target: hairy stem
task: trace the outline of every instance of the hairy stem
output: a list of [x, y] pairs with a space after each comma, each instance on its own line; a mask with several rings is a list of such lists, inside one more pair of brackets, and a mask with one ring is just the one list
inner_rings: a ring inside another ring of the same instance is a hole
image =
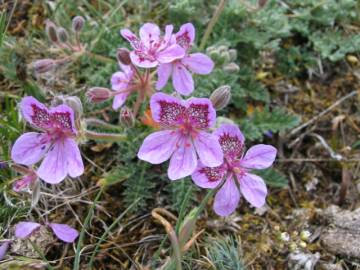
[[85, 132], [84, 133], [87, 139], [99, 140], [106, 141], [111, 141], [115, 142], [118, 141], [122, 141], [126, 139], [126, 135], [121, 134], [109, 133], [101, 133], [93, 131], [85, 130]]

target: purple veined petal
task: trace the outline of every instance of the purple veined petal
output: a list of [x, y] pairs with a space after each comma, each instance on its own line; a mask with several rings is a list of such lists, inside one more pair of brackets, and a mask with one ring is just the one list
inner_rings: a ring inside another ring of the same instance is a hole
[[195, 38], [195, 29], [192, 23], [186, 23], [181, 26], [179, 32], [175, 34], [176, 38], [176, 42], [182, 47], [187, 50], [193, 43]]
[[13, 186], [13, 190], [16, 192], [19, 192], [24, 190], [30, 186], [33, 183], [37, 180], [37, 175], [34, 173], [30, 173], [26, 175], [25, 175], [21, 178], [15, 182], [14, 182]]
[[169, 159], [170, 157], [176, 149], [178, 143], [181, 136], [181, 134], [175, 131], [171, 130], [163, 130], [165, 131], [160, 131], [153, 133], [146, 137], [142, 145], [141, 146], [137, 155], [139, 159], [149, 162], [153, 164], [159, 164]]
[[22, 239], [24, 239], [28, 237], [37, 229], [41, 226], [39, 223], [31, 222], [20, 222], [15, 225], [15, 237]]
[[239, 158], [241, 155], [244, 147], [245, 139], [244, 135], [241, 132], [237, 125], [231, 124], [222, 124], [213, 134], [218, 137], [218, 139], [224, 154], [224, 156], [232, 158]]
[[79, 176], [83, 174], [84, 172], [84, 166], [79, 148], [75, 140], [71, 138], [65, 138], [64, 141], [64, 154], [66, 158], [67, 162], [67, 171], [70, 176], [74, 178]]
[[193, 53], [181, 59], [181, 61], [188, 69], [194, 73], [199, 74], [203, 74], [203, 75], [211, 73], [214, 67], [214, 63], [211, 59], [211, 58], [204, 54], [200, 53]]
[[156, 88], [157, 90], [161, 90], [167, 83], [172, 72], [172, 66], [174, 66], [170, 63], [166, 64], [160, 64], [157, 69], [158, 80], [157, 80], [156, 84]]
[[10, 241], [5, 241], [1, 243], [0, 246], [0, 260], [1, 262], [4, 258], [5, 257], [10, 245]]
[[173, 83], [174, 89], [179, 93], [186, 96], [190, 95], [193, 91], [194, 89], [194, 82], [191, 73], [187, 70], [185, 66], [180, 63], [182, 62], [177, 62], [177, 63], [173, 65], [172, 81]]
[[155, 59], [150, 59], [147, 54], [147, 52], [142, 51], [136, 52], [138, 51], [133, 51], [131, 52], [130, 53], [130, 58], [133, 64], [139, 67], [146, 68], [151, 68], [155, 67], [160, 63], [154, 58]]
[[185, 56], [185, 50], [180, 46], [176, 44], [172, 44], [165, 48], [165, 49], [158, 52], [157, 57], [156, 57], [159, 63], [169, 63], [182, 58]]
[[139, 33], [141, 41], [148, 47], [160, 41], [160, 31], [159, 27], [155, 24], [151, 23], [145, 23], [140, 29]]
[[159, 49], [161, 50], [163, 49], [171, 42], [173, 30], [173, 25], [166, 25], [165, 30], [165, 34], [163, 39], [162, 44]]
[[190, 120], [193, 125], [197, 128], [202, 129], [206, 129], [211, 127], [215, 124], [216, 118], [216, 112], [210, 100], [206, 98], [191, 98], [186, 101], [187, 109], [187, 113]]
[[194, 144], [195, 147], [200, 160], [205, 166], [214, 167], [221, 166], [219, 165], [223, 164], [224, 155], [217, 137], [213, 135], [203, 131], [199, 131], [197, 135], [193, 140]]
[[38, 100], [31, 96], [27, 96], [22, 99], [20, 103], [20, 109], [21, 113], [25, 120], [33, 126], [41, 129], [45, 129], [49, 128], [51, 120], [49, 111], [46, 106], [38, 101]]
[[241, 166], [245, 168], [254, 169], [264, 169], [270, 167], [273, 163], [276, 157], [277, 152], [276, 148], [270, 145], [260, 144], [259, 144], [252, 147], [247, 151], [245, 155], [241, 161]]
[[172, 126], [176, 125], [183, 119], [186, 108], [183, 101], [179, 99], [169, 95], [162, 93], [156, 93], [152, 95], [150, 102], [150, 106], [152, 114], [154, 121], [164, 125], [168, 125]]
[[178, 144], [178, 148], [175, 151], [171, 157], [168, 169], [168, 176], [170, 180], [175, 180], [183, 178], [192, 174], [195, 170], [197, 166], [197, 159], [195, 150], [189, 137], [182, 137]]
[[47, 183], [52, 184], [56, 184], [64, 180], [68, 172], [67, 163], [66, 151], [65, 150], [64, 141], [60, 139], [60, 140], [54, 142], [54, 144], [50, 148], [48, 152], [37, 171], [38, 176]]
[[52, 128], [58, 129], [64, 131], [72, 132], [72, 133], [76, 134], [76, 130], [74, 118], [74, 113], [73, 109], [68, 106], [64, 104], [61, 104], [61, 105], [54, 107], [50, 109], [50, 114], [51, 120], [50, 124]]
[[11, 157], [13, 161], [19, 164], [28, 165], [32, 165], [36, 163], [43, 158], [48, 149], [50, 145], [50, 142], [46, 134], [34, 132], [29, 132], [20, 136], [15, 142], [12, 148], [11, 153]]
[[214, 201], [214, 210], [218, 215], [223, 216], [227, 216], [233, 213], [236, 209], [239, 203], [240, 199], [240, 193], [237, 186], [236, 185], [232, 175], [230, 175], [226, 180], [222, 187], [219, 190], [215, 196]]
[[67, 243], [73, 243], [78, 236], [79, 234], [77, 230], [65, 224], [51, 223], [49, 225], [50, 227], [53, 231], [56, 236], [61, 240]]
[[131, 45], [134, 49], [140, 48], [139, 47], [139, 41], [136, 35], [128, 29], [122, 29], [120, 32], [121, 36], [127, 40]]
[[128, 92], [123, 92], [125, 93], [120, 93], [116, 94], [113, 101], [113, 105], [112, 106], [114, 110], [117, 110], [124, 105], [125, 102], [130, 93]]
[[207, 188], [212, 189], [218, 186], [221, 182], [224, 176], [225, 176], [226, 170], [223, 166], [213, 167], [209, 167], [205, 166], [200, 162], [202, 161], [198, 161], [198, 165], [195, 171], [191, 176], [194, 183], [198, 186], [202, 188]]
[[258, 208], [263, 206], [265, 203], [265, 201], [267, 193], [267, 188], [262, 178], [256, 175], [248, 173], [244, 174], [246, 175], [241, 175], [237, 176], [238, 178], [241, 193], [250, 204]]
[[111, 78], [111, 89], [117, 91], [123, 90], [126, 89], [129, 83], [129, 81], [125, 73], [120, 71], [118, 71], [113, 74]]

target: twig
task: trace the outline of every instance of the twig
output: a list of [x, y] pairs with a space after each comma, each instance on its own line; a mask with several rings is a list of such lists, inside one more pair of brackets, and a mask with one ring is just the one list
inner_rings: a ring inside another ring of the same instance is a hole
[[338, 100], [326, 109], [308, 121], [301, 125], [291, 131], [290, 132], [288, 136], [291, 136], [295, 134], [301, 130], [309, 125], [310, 125], [315, 122], [320, 118], [329, 112], [333, 109], [338, 106], [346, 100], [356, 95], [357, 95], [358, 91], [355, 90]]

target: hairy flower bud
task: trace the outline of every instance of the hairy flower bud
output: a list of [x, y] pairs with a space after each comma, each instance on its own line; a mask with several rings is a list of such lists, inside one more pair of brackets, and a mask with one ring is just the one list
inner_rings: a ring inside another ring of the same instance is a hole
[[120, 115], [119, 120], [120, 124], [126, 127], [133, 127], [135, 123], [135, 119], [133, 113], [129, 108], [125, 107], [122, 107], [120, 111]]
[[124, 48], [119, 48], [117, 51], [117, 60], [121, 63], [125, 65], [130, 65], [131, 63], [130, 55], [130, 51], [128, 49]]
[[33, 65], [35, 72], [39, 74], [47, 72], [54, 68], [55, 64], [56, 66], [55, 60], [51, 59], [43, 59], [33, 62], [32, 66]]
[[223, 85], [218, 88], [211, 94], [210, 99], [213, 105], [216, 110], [220, 110], [226, 107], [229, 103], [231, 99], [231, 87], [228, 85]]
[[51, 42], [56, 43], [58, 42], [57, 29], [56, 25], [51, 21], [49, 20], [47, 20], [45, 30], [48, 37]]
[[235, 61], [237, 57], [237, 50], [233, 49], [229, 49], [228, 54], [229, 52], [230, 60], [231, 61]]
[[80, 32], [83, 28], [85, 21], [83, 17], [81, 16], [77, 16], [73, 18], [72, 23], [72, 28], [74, 32]]
[[223, 71], [230, 73], [235, 73], [239, 71], [240, 69], [240, 68], [236, 63], [232, 62], [227, 64], [223, 67]]
[[95, 103], [100, 103], [105, 101], [111, 98], [112, 96], [112, 91], [107, 88], [99, 87], [92, 87], [94, 88], [90, 88], [87, 92], [86, 95], [90, 102]]
[[65, 43], [68, 41], [68, 32], [63, 27], [59, 27], [57, 30], [57, 35], [60, 42]]

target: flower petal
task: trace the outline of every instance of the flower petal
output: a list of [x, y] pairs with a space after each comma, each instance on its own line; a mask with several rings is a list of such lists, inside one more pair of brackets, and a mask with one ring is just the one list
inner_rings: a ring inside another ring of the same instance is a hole
[[168, 176], [170, 180], [175, 180], [183, 178], [192, 174], [195, 170], [197, 166], [197, 160], [196, 153], [191, 141], [188, 137], [182, 137], [179, 143], [178, 142], [178, 147], [173, 154], [170, 160], [168, 171]]
[[61, 240], [65, 242], [70, 243], [74, 242], [76, 238], [77, 238], [79, 234], [77, 230], [65, 224], [51, 223], [49, 225], [50, 227], [53, 231], [56, 236]]
[[154, 121], [162, 124], [172, 126], [177, 124], [183, 119], [186, 108], [183, 101], [179, 99], [169, 95], [162, 93], [156, 93], [152, 95], [150, 102], [150, 106], [152, 114]]
[[50, 109], [50, 111], [51, 123], [50, 121], [51, 128], [59, 129], [63, 131], [67, 131], [75, 134], [76, 132], [73, 109], [68, 106], [64, 104], [57, 106]]
[[32, 125], [38, 128], [45, 129], [49, 128], [51, 120], [49, 111], [46, 106], [38, 101], [38, 100], [31, 96], [27, 96], [22, 99], [20, 103], [20, 110], [24, 119]]
[[140, 29], [139, 33], [141, 41], [148, 47], [149, 47], [153, 44], [158, 42], [160, 38], [160, 31], [159, 27], [155, 24], [151, 23], [145, 23]]
[[277, 151], [273, 146], [269, 145], [261, 144], [259, 144], [252, 147], [247, 151], [245, 155], [241, 161], [241, 166], [246, 168], [255, 169], [264, 169], [270, 167], [273, 163], [276, 157]]
[[266, 185], [261, 177], [258, 176], [253, 174], [248, 173], [242, 176], [237, 176], [240, 184], [240, 190], [242, 194], [248, 202], [252, 205], [256, 207], [262, 207], [265, 203], [265, 201], [267, 193], [267, 189]]
[[160, 131], [153, 133], [146, 137], [142, 145], [139, 150], [138, 155], [137, 155], [139, 159], [144, 160], [153, 164], [159, 164], [169, 159], [170, 157], [176, 149], [176, 146], [180, 138], [180, 134], [172, 130], [163, 130], [165, 131]]
[[176, 44], [172, 44], [164, 49], [164, 50], [159, 51], [156, 58], [157, 58], [158, 62], [163, 63], [168, 63], [172, 62], [177, 59], [183, 58], [185, 54], [185, 53], [184, 49], [180, 46]]
[[9, 248], [10, 242], [11, 241], [4, 241], [6, 242], [2, 242], [0, 245], [0, 260], [1, 262], [4, 258]]
[[41, 226], [39, 223], [31, 222], [20, 222], [15, 225], [15, 237], [22, 239], [24, 239], [31, 235], [33, 231], [37, 229]]
[[235, 183], [232, 175], [227, 178], [227, 179], [224, 184], [220, 189], [215, 196], [214, 201], [214, 210], [218, 215], [223, 216], [227, 216], [233, 213], [236, 209], [240, 200], [240, 193]]
[[143, 68], [151, 68], [155, 67], [160, 63], [153, 57], [149, 57], [145, 51], [140, 50], [138, 51], [134, 51], [130, 52], [130, 58], [133, 64]]
[[239, 158], [241, 155], [243, 150], [245, 139], [244, 135], [241, 132], [237, 125], [231, 124], [223, 124], [213, 133], [216, 137], [217, 136], [223, 152], [225, 157], [235, 158]]
[[189, 95], [193, 92], [194, 88], [194, 82], [191, 74], [185, 67], [185, 66], [180, 63], [176, 63], [173, 68], [173, 72], [172, 76], [173, 84], [174, 87], [177, 92], [183, 95]]
[[206, 166], [213, 167], [219, 166], [223, 163], [224, 155], [217, 137], [211, 134], [207, 133], [203, 131], [200, 131], [194, 139], [194, 145], [196, 149], [198, 155], [202, 163]]
[[13, 161], [19, 164], [28, 165], [32, 165], [36, 163], [43, 158], [49, 147], [50, 143], [48, 139], [46, 134], [39, 133], [35, 132], [29, 132], [20, 136], [15, 142], [12, 148], [11, 153], [11, 157]]
[[187, 50], [193, 43], [195, 38], [195, 29], [192, 23], [186, 23], [181, 26], [179, 32], [175, 34], [176, 38], [176, 42], [182, 47]]
[[37, 175], [34, 173], [30, 173], [26, 175], [25, 175], [21, 178], [15, 182], [14, 182], [13, 186], [13, 190], [16, 192], [18, 192], [22, 191], [27, 188], [33, 183], [37, 180]]
[[195, 171], [191, 176], [194, 183], [198, 186], [202, 188], [208, 188], [212, 189], [218, 186], [221, 182], [226, 172], [226, 170], [223, 166], [213, 167], [208, 167], [202, 164], [201, 161], [198, 161], [198, 165]]
[[113, 102], [113, 105], [112, 106], [114, 110], [118, 110], [119, 108], [123, 106], [126, 100], [129, 95], [129, 92], [123, 92], [125, 93], [120, 93], [115, 95]]
[[113, 74], [111, 78], [111, 89], [117, 91], [123, 90], [127, 88], [128, 86], [129, 81], [125, 73], [120, 71], [118, 71]]
[[166, 25], [165, 30], [165, 34], [163, 39], [162, 44], [160, 47], [160, 49], [162, 49], [166, 47], [166, 45], [167, 47], [170, 41], [171, 43], [171, 39], [173, 35], [172, 36], [173, 30], [173, 25]]
[[84, 166], [79, 148], [75, 140], [71, 138], [67, 138], [65, 139], [64, 140], [64, 155], [66, 156], [67, 164], [67, 171], [70, 176], [74, 178], [79, 176], [83, 174], [84, 172]]
[[203, 74], [203, 75], [211, 73], [214, 67], [214, 63], [211, 59], [211, 58], [204, 54], [200, 53], [194, 53], [185, 57], [181, 60], [182, 64], [186, 66], [189, 70], [197, 74]]
[[186, 101], [187, 107], [187, 112], [189, 119], [190, 117], [191, 122], [196, 128], [205, 129], [212, 127], [215, 123], [216, 119], [216, 112], [210, 100], [206, 98], [191, 98]]
[[43, 180], [48, 183], [52, 184], [56, 184], [64, 180], [67, 174], [67, 158], [65, 152], [64, 140], [60, 140], [55, 142], [48, 152], [37, 171], [38, 176]]
[[157, 69], [158, 80], [157, 80], [156, 84], [156, 88], [157, 90], [161, 90], [167, 83], [170, 76], [172, 72], [172, 66], [174, 66], [170, 63], [166, 64], [160, 64]]
[[139, 44], [140, 42], [136, 35], [133, 32], [128, 29], [122, 29], [120, 32], [120, 33], [124, 39], [125, 38], [129, 43], [130, 41], [131, 46], [135, 49], [139, 48]]

